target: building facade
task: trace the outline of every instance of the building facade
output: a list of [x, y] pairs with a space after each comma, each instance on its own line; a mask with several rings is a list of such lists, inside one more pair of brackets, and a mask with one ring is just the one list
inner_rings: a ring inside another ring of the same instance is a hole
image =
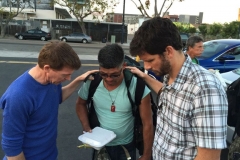
[[179, 15], [179, 22], [183, 23], [198, 24], [202, 24], [203, 18], [203, 12], [200, 12], [199, 15]]

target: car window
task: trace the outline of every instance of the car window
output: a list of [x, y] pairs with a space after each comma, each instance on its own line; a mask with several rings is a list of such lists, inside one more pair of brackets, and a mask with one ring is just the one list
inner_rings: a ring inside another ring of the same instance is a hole
[[201, 58], [208, 58], [220, 52], [228, 47], [229, 45], [222, 42], [204, 42], [203, 47], [204, 45], [204, 50], [201, 56]]
[[34, 33], [34, 30], [30, 30], [28, 31], [26, 32], [28, 33]]
[[240, 46], [238, 46], [230, 49], [221, 56], [232, 56], [236, 58], [233, 60], [240, 60]]
[[76, 37], [77, 35], [78, 37], [82, 35], [78, 33], [76, 33]]
[[188, 36], [184, 34], [180, 34], [182, 40], [183, 39], [188, 39]]
[[35, 33], [37, 33], [41, 34], [43, 32], [41, 31], [35, 31]]
[[80, 33], [79, 36], [84, 36], [84, 34]]

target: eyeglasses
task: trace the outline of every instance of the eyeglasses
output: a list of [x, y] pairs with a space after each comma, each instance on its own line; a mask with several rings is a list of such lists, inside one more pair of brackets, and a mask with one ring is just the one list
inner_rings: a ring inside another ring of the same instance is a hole
[[120, 76], [122, 72], [122, 67], [121, 70], [120, 69], [119, 73], [116, 74], [116, 73], [108, 75], [108, 74], [101, 72], [99, 72], [99, 75], [104, 79], [108, 78], [108, 77], [112, 79], [114, 79], [120, 77]]

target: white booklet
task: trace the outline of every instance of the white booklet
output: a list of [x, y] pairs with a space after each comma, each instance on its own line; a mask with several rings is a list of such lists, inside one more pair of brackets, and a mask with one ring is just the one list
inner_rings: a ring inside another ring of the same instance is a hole
[[98, 127], [95, 127], [92, 131], [91, 133], [87, 132], [79, 136], [78, 138], [82, 143], [87, 144], [94, 148], [94, 149], [99, 150], [115, 138], [116, 138], [116, 134], [112, 131]]

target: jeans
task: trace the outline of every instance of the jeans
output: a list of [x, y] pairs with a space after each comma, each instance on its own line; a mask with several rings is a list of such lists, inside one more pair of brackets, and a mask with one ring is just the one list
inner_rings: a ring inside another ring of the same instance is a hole
[[136, 160], [136, 151], [135, 147], [133, 143], [130, 143], [125, 145], [120, 146], [122, 145], [112, 146], [105, 146], [106, 149], [111, 159], [112, 160], [127, 160], [127, 157], [125, 153], [123, 148], [121, 147], [124, 146], [126, 148], [131, 158], [131, 160]]

